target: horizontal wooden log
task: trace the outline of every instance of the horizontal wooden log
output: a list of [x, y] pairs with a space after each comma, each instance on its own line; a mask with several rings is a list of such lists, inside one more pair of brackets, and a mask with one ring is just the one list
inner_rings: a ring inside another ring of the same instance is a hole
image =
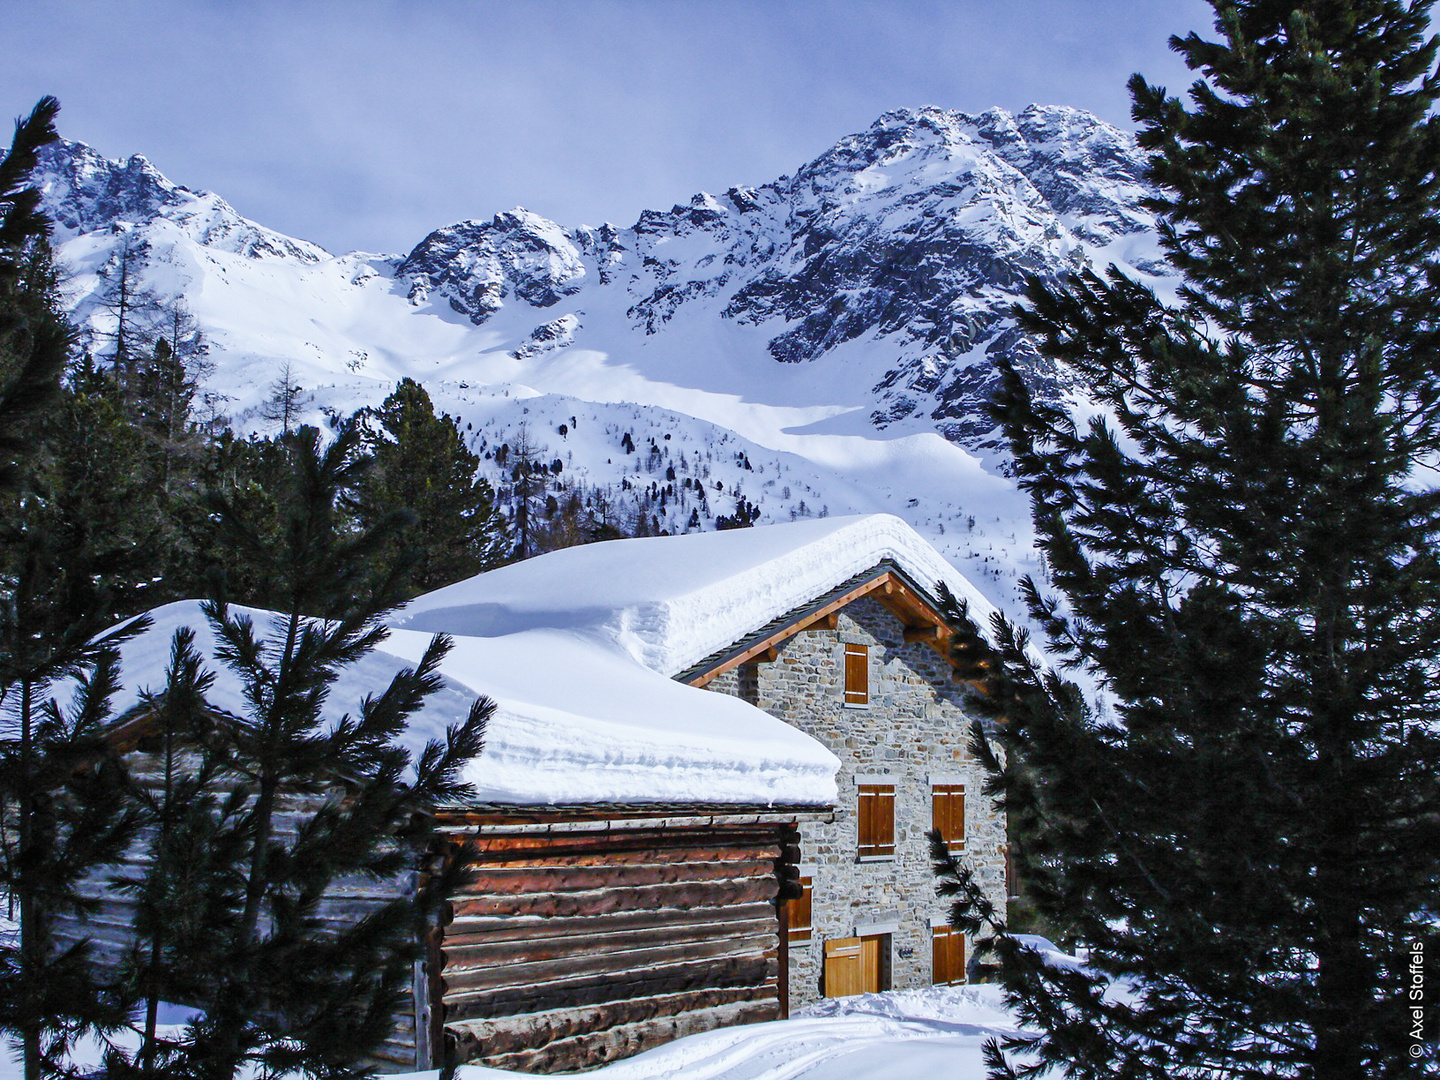
[[722, 908], [662, 909], [647, 911], [623, 911], [603, 915], [547, 918], [520, 916], [469, 916], [452, 919], [444, 928], [444, 941], [462, 943], [481, 940], [542, 940], [548, 937], [566, 937], [589, 933], [600, 935], [661, 926], [673, 928], [677, 934], [691, 927], [698, 929], [777, 918], [773, 903], [762, 902], [728, 905]]
[[749, 955], [762, 956], [775, 940], [765, 933], [743, 938], [727, 937], [710, 941], [681, 943], [666, 942], [632, 949], [574, 953], [543, 958], [523, 958], [504, 964], [489, 963], [473, 949], [450, 957], [442, 973], [442, 981], [446, 991], [520, 985], [538, 985], [590, 974], [608, 974], [622, 983], [631, 973], [698, 961]]
[[486, 867], [471, 874], [457, 894], [567, 892], [618, 886], [633, 886], [691, 881], [695, 882], [766, 877], [774, 874], [775, 860], [739, 860], [728, 862], [698, 861], [557, 867]]
[[541, 985], [505, 986], [445, 994], [444, 1015], [446, 1022], [483, 1017], [511, 1016], [546, 1010], [594, 1005], [606, 1002], [657, 995], [687, 993], [716, 988], [775, 985], [779, 968], [777, 955], [771, 951], [763, 957], [748, 956], [689, 962], [643, 972], [632, 972], [620, 980], [611, 975], [582, 977]]
[[[356, 1064], [362, 1067], [372, 1067], [377, 1074], [414, 1072], [417, 1067], [413, 1045], [406, 1046], [385, 1044], [360, 1060]], [[418, 1063], [422, 1069], [430, 1063]]]
[[553, 835], [489, 836], [469, 840], [466, 844], [467, 854], [477, 865], [500, 864], [518, 864], [523, 860], [536, 860], [539, 865], [578, 865], [601, 857], [608, 862], [645, 861], [733, 861], [775, 857], [779, 852], [776, 830], [752, 831], [748, 834], [728, 835], [723, 831], [685, 829], [674, 832], [612, 833], [606, 832]]
[[442, 944], [445, 969], [539, 961], [581, 954], [601, 955], [663, 945], [680, 946], [726, 940], [771, 938], [778, 934], [778, 920], [773, 914], [768, 918], [737, 922], [715, 922], [676, 926], [654, 926], [605, 934], [590, 932], [546, 937], [496, 940], [490, 935], [467, 935], [463, 938], [447, 936]]
[[553, 1010], [520, 1016], [458, 1022], [453, 1028], [457, 1033], [463, 1029], [467, 1037], [481, 1047], [485, 1057], [541, 1048], [556, 1041], [630, 1024], [635, 1024], [738, 1003], [758, 1005], [774, 1014], [766, 1019], [779, 1018], [778, 998], [773, 984], [769, 986], [706, 989], [694, 992], [623, 1000], [591, 1007]]
[[778, 891], [778, 880], [771, 878], [733, 882], [665, 884], [632, 888], [599, 889], [576, 893], [500, 896], [457, 896], [450, 901], [454, 918], [490, 915], [570, 916], [607, 914], [612, 912], [676, 908], [716, 907], [773, 900]]
[[627, 1057], [681, 1037], [735, 1024], [774, 1019], [775, 1012], [765, 1003], [738, 1002], [733, 1004], [630, 1024], [559, 1040], [539, 1049], [487, 1056], [464, 1028], [446, 1029], [455, 1039], [459, 1060], [483, 1060], [486, 1065], [503, 1069], [537, 1072], [574, 1071], [592, 1068]]

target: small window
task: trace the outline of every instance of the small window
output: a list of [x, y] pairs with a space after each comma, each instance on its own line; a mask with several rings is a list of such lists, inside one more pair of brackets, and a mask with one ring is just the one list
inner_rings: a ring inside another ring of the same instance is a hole
[[868, 680], [869, 671], [868, 654], [868, 646], [860, 644], [847, 644], [843, 647], [845, 651], [844, 688], [844, 703], [851, 705], [864, 705], [869, 703]]
[[809, 943], [812, 939], [812, 917], [813, 877], [803, 874], [798, 880], [803, 892], [800, 897], [786, 901], [787, 923], [787, 936], [790, 943]]
[[858, 788], [858, 853], [860, 857], [894, 857], [894, 785], [860, 784]]
[[937, 926], [932, 929], [932, 981], [934, 985], [955, 985], [965, 983], [965, 942], [963, 933], [950, 926]]
[[965, 787], [961, 784], [933, 784], [932, 789], [933, 825], [951, 850], [963, 849], [965, 845]]

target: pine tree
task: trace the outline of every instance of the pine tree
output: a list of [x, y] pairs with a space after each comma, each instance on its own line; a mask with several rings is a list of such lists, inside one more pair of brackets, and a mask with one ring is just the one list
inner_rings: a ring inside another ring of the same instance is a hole
[[509, 551], [506, 524], [496, 507], [493, 489], [486, 479], [477, 475], [481, 459], [465, 447], [456, 419], [447, 414], [437, 417], [427, 392], [407, 377], [378, 409], [363, 410], [355, 419], [364, 433], [362, 444], [375, 458], [375, 463], [356, 493], [361, 524], [371, 524], [396, 511], [408, 511], [416, 520], [396, 541], [395, 555], [403, 550], [414, 557], [407, 590], [419, 594], [501, 565]]
[[123, 1002], [100, 985], [84, 943], [60, 950], [55, 935], [56, 919], [90, 911], [79, 885], [90, 869], [119, 860], [135, 822], [124, 806], [122, 777], [102, 735], [116, 673], [113, 647], [144, 623], [101, 634], [111, 617], [100, 564], [59, 536], [32, 510], [43, 502], [35, 481], [46, 460], [45, 436], [61, 393], [59, 380], [75, 335], [61, 315], [48, 245], [49, 223], [38, 209], [39, 193], [25, 185], [40, 147], [55, 139], [56, 99], [44, 98], [28, 118], [17, 122], [13, 144], [0, 166], [0, 447], [0, 498], [0, 843], [0, 893], [19, 911], [19, 942], [0, 945], [0, 1032], [19, 1046], [27, 1080], [54, 1073], [68, 1044], [86, 1028], [108, 1028], [124, 1020]]
[[527, 428], [522, 425], [519, 429], [514, 447], [510, 448], [506, 458], [512, 482], [510, 489], [511, 507], [510, 529], [514, 540], [511, 558], [518, 561], [540, 554], [543, 549], [541, 545], [543, 502], [546, 486], [546, 471], [541, 460], [543, 449], [532, 442]]
[[[1440, 442], [1440, 374], [1435, 365], [1440, 289], [1440, 128], [1427, 0], [1214, 0], [1220, 38], [1171, 40], [1200, 78], [1186, 104], [1135, 76], [1131, 84], [1167, 255], [1186, 282], [1174, 307], [1117, 271], [1031, 285], [1022, 321], [1043, 352], [1079, 374], [1105, 412], [1088, 426], [1035, 402], [1012, 369], [997, 407], [1061, 602], [1030, 589], [1031, 611], [1062, 661], [1090, 672], [1112, 704], [1108, 713], [1035, 666], [1017, 633], [1002, 634], [1005, 767], [992, 757], [1039, 916], [1069, 924], [1091, 947], [1091, 973], [1048, 968], [1006, 936], [997, 938], [1005, 980], [1023, 1022], [1042, 1033], [1018, 1066], [992, 1053], [992, 1075], [1033, 1075], [1061, 1063], [1075, 1076], [1356, 1078], [1413, 1075], [1402, 983], [1406, 942], [1419, 939], [1432, 951], [1440, 869], [1440, 680], [1440, 496], [1430, 479]], [[964, 926], [1005, 925], [972, 894]], [[952, 895], [974, 883], [942, 858]]]
[[[294, 473], [279, 532], [258, 528], [243, 509], [220, 499], [213, 504], [233, 542], [272, 564], [268, 575], [284, 605], [277, 620], [262, 627], [218, 598], [205, 608], [219, 656], [243, 685], [247, 706], [242, 715], [217, 720], [203, 704], [205, 678], [188, 635], [176, 637], [165, 694], [151, 703], [165, 780], [146, 806], [155, 831], [150, 873], [139, 887], [143, 936], [129, 971], [147, 998], [178, 989], [206, 1007], [180, 1046], [157, 1047], [147, 1018], [147, 1039], [136, 1061], [111, 1060], [110, 1073], [228, 1078], [248, 1062], [272, 1074], [296, 1069], [318, 1077], [354, 1075], [355, 1061], [387, 1038], [417, 951], [420, 924], [448, 883], [384, 906], [344, 928], [325, 920], [325, 892], [342, 879], [384, 879], [419, 869], [432, 837], [428, 807], [466, 797], [457, 769], [479, 752], [491, 705], [482, 699], [442, 742], [432, 743], [414, 760], [394, 743], [409, 718], [442, 683], [438, 670], [450, 642], [437, 636], [414, 668], [402, 670], [340, 722], [325, 722], [322, 711], [340, 670], [362, 659], [386, 636], [378, 619], [400, 600], [401, 573], [375, 564], [403, 520], [397, 515], [358, 532], [335, 509], [371, 462], [358, 450], [359, 432], [349, 426], [326, 448], [315, 429], [301, 428], [287, 444]], [[169, 765], [177, 738], [203, 760], [172, 784]], [[288, 824], [296, 796], [321, 801]], [[202, 794], [214, 778], [229, 792], [222, 800]]]

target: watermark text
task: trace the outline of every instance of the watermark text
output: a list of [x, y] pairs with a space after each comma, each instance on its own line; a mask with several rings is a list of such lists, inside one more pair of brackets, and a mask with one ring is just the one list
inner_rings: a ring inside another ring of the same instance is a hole
[[1408, 1050], [1410, 1057], [1418, 1060], [1425, 1052], [1425, 1027], [1426, 1021], [1425, 996], [1425, 959], [1424, 942], [1417, 938], [1409, 942], [1406, 949], [1407, 961], [1404, 971], [1405, 1002], [1410, 1044]]

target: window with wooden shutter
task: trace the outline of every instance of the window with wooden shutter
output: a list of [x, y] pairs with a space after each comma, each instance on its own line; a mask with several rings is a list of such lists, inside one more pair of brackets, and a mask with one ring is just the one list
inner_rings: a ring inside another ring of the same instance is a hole
[[965, 943], [963, 933], [950, 926], [937, 926], [932, 929], [932, 981], [934, 985], [949, 985], [960, 984], [966, 982], [965, 963]]
[[869, 703], [868, 681], [869, 669], [868, 645], [846, 643], [844, 647], [844, 703], [850, 705], [864, 705]]
[[947, 846], [954, 851], [965, 847], [965, 788], [963, 784], [933, 784], [932, 789], [932, 827], [940, 833]]
[[788, 940], [792, 943], [803, 943], [810, 942], [812, 938], [812, 913], [813, 879], [810, 875], [803, 875], [798, 879], [803, 891], [800, 897], [786, 901], [787, 913]]
[[889, 784], [859, 784], [858, 789], [858, 853], [861, 858], [894, 856], [894, 786]]

